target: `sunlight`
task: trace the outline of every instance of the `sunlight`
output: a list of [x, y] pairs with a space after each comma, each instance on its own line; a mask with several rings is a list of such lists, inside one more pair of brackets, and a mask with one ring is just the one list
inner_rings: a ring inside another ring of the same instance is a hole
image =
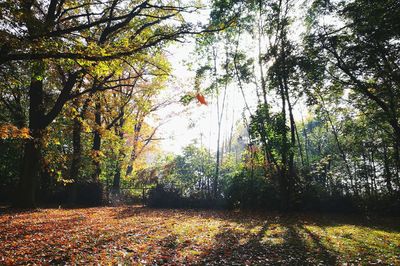
[[270, 224], [267, 229], [264, 233], [262, 238], [261, 238], [260, 242], [264, 244], [279, 245], [281, 245], [285, 243], [287, 238], [288, 230], [286, 227], [280, 224]]
[[400, 265], [400, 91], [400, 0], [394, 0], [80, 0], [0, 0], [0, 265]]

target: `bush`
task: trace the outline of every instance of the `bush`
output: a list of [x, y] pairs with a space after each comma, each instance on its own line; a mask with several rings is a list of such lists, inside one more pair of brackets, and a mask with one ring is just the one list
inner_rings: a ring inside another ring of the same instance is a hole
[[95, 182], [97, 183], [84, 183], [78, 184], [77, 195], [77, 204], [81, 204], [87, 206], [97, 206], [102, 204], [103, 202], [103, 185], [100, 183]]
[[225, 208], [226, 204], [224, 199], [215, 200], [198, 197], [194, 195], [187, 197], [182, 196], [181, 192], [177, 188], [173, 187], [168, 188], [165, 186], [159, 184], [154, 188], [149, 191], [147, 204], [149, 207], [164, 208]]
[[252, 209], [275, 210], [279, 209], [280, 203], [278, 188], [271, 182], [266, 181], [265, 178], [258, 176], [248, 176], [244, 171], [234, 177], [231, 182], [227, 189], [226, 193], [227, 205], [231, 208]]
[[98, 182], [87, 182], [85, 183], [74, 183], [68, 186], [62, 190], [58, 192], [58, 198], [60, 198], [60, 202], [66, 204], [72, 205], [89, 206], [98, 206], [103, 204], [103, 185]]
[[177, 189], [173, 188], [167, 189], [162, 185], [158, 184], [157, 186], [149, 191], [148, 200], [147, 204], [151, 207], [166, 208], [176, 208], [183, 207], [183, 199], [180, 193]]

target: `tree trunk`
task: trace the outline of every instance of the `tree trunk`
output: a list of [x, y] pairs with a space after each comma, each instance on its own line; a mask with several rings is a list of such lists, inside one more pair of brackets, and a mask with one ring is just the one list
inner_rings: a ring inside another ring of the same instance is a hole
[[118, 163], [116, 171], [114, 175], [113, 182], [112, 193], [114, 194], [118, 194], [120, 193], [120, 189], [121, 173], [121, 167], [119, 163]]
[[93, 164], [94, 166], [94, 171], [92, 176], [92, 180], [93, 182], [97, 182], [99, 181], [99, 177], [101, 173], [100, 157], [101, 143], [100, 126], [101, 128], [101, 106], [99, 100], [97, 100], [95, 104], [95, 118], [96, 128], [94, 132], [93, 145], [92, 149], [94, 156]]
[[400, 135], [397, 135], [395, 140], [394, 147], [395, 168], [396, 169], [395, 174], [396, 177], [395, 182], [399, 188], [400, 186]]
[[374, 152], [375, 147], [374, 146], [372, 150], [371, 148], [371, 154], [370, 152], [372, 166], [373, 174], [371, 178], [372, 188], [373, 188], [372, 190], [375, 197], [377, 193], [376, 178], [377, 180], [377, 173]]
[[82, 125], [77, 116], [73, 121], [73, 131], [72, 142], [73, 150], [71, 167], [70, 172], [70, 179], [74, 180], [76, 182], [78, 179], [80, 166], [81, 164], [81, 152], [82, 154], [81, 137]]
[[[71, 166], [70, 173], [70, 179], [74, 180], [75, 182], [78, 180], [79, 176], [79, 170], [81, 166], [82, 152], [81, 135], [82, 129], [83, 131], [82, 121], [85, 117], [85, 113], [89, 104], [90, 98], [88, 98], [84, 103], [81, 111], [80, 112], [79, 116], [74, 117], [73, 122], [72, 142], [73, 150]], [[77, 110], [79, 107], [79, 101], [77, 98], [74, 102], [74, 105]]]
[[387, 188], [389, 194], [391, 194], [393, 190], [391, 180], [392, 178], [390, 169], [389, 162], [387, 154], [387, 148], [385, 143], [383, 147], [384, 165], [384, 176], [386, 184], [386, 188]]
[[130, 159], [126, 172], [125, 176], [129, 176], [133, 171], [134, 170], [133, 167], [134, 163], [138, 156], [138, 145], [141, 131], [144, 119], [144, 115], [142, 115], [138, 110], [135, 117], [136, 122], [137, 121], [135, 125], [134, 124], [134, 129], [133, 146]]
[[218, 194], [218, 182], [220, 166], [220, 128], [221, 126], [219, 122], [218, 127], [218, 132], [217, 143], [216, 160], [216, 169], [213, 184], [213, 195], [215, 199], [217, 198]]
[[21, 207], [31, 208], [36, 206], [36, 195], [37, 185], [40, 175], [43, 161], [41, 153], [43, 142], [44, 130], [41, 124], [44, 113], [43, 98], [44, 100], [43, 83], [42, 79], [39, 78], [35, 73], [31, 79], [31, 83], [29, 89], [29, 99], [30, 103], [29, 108], [29, 127], [31, 138], [26, 141], [24, 148], [24, 153], [19, 184], [19, 190], [17, 195], [16, 206]]
[[279, 89], [281, 98], [282, 106], [281, 112], [282, 116], [281, 126], [282, 144], [281, 156], [282, 164], [280, 174], [280, 187], [282, 200], [281, 201], [281, 206], [282, 210], [286, 210], [289, 208], [290, 200], [290, 195], [289, 188], [290, 184], [288, 174], [288, 143], [287, 139], [286, 120], [286, 101], [282, 82], [281, 77], [278, 77], [279, 81]]
[[[286, 100], [288, 104], [289, 116], [291, 139], [291, 143], [289, 151], [289, 158], [288, 167], [289, 175], [289, 179], [293, 181], [296, 175], [294, 163], [294, 148], [296, 144], [296, 126], [293, 114], [292, 106], [290, 100], [289, 95], [289, 91], [287, 81], [287, 73], [284, 73], [283, 82], [284, 87], [285, 91]], [[300, 154], [301, 158], [302, 158], [302, 153], [301, 148], [299, 143], [300, 150]], [[300, 160], [303, 161], [302, 159]]]
[[363, 145], [362, 152], [362, 154], [364, 178], [363, 178], [365, 183], [364, 184], [364, 188], [367, 195], [369, 198], [371, 195], [371, 187], [369, 181], [370, 171], [370, 167], [368, 166], [367, 157], [366, 153], [365, 152], [367, 148], [367, 147]]
[[335, 139], [336, 144], [345, 165], [346, 170], [350, 180], [351, 186], [355, 194], [357, 195], [358, 193], [357, 187], [356, 187], [354, 178], [348, 161], [347, 156], [339, 140], [339, 135], [335, 126], [328, 111], [325, 107], [325, 103], [323, 97], [320, 95], [318, 95], [321, 100], [322, 108], [330, 125], [333, 134]]
[[307, 131], [306, 126], [304, 122], [303, 116], [301, 114], [302, 122], [303, 130], [304, 140], [305, 156], [307, 167], [309, 167], [309, 154], [308, 156], [309, 152], [308, 149], [309, 143]]
[[[114, 175], [113, 182], [112, 193], [114, 194], [118, 194], [120, 193], [121, 173], [122, 161], [125, 156], [125, 152], [122, 149], [118, 155], [116, 164], [116, 171]], [[118, 129], [116, 130], [121, 141], [123, 141], [124, 134], [122, 130], [123, 124], [124, 126], [125, 121], [122, 117], [120, 120], [120, 123], [116, 126], [118, 126]]]

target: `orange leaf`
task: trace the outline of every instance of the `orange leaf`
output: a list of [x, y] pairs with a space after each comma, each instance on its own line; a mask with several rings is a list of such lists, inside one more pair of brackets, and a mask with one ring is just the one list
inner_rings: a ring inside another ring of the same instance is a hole
[[197, 95], [196, 93], [196, 97], [197, 99], [201, 104], [208, 105], [203, 95], [202, 95], [198, 93]]

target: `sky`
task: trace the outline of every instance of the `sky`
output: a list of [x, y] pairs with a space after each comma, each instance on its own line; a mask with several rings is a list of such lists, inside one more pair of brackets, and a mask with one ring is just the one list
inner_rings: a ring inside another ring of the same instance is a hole
[[[160, 110], [156, 114], [164, 124], [158, 130], [158, 137], [162, 138], [159, 143], [163, 152], [181, 154], [182, 148], [194, 142], [199, 146], [203, 146], [211, 151], [216, 151], [217, 143], [218, 121], [217, 114], [216, 95], [205, 95], [208, 105], [202, 105], [195, 99], [189, 105], [185, 106], [179, 101]], [[173, 69], [173, 80], [164, 92], [164, 97], [174, 97], [178, 100], [187, 93], [194, 93], [194, 79], [195, 73], [187, 68], [185, 63], [193, 57], [192, 53], [194, 48], [194, 43], [180, 44], [170, 48], [171, 53], [169, 58]], [[235, 129], [240, 128], [239, 124], [244, 125], [242, 116], [245, 105], [242, 94], [236, 84], [233, 83], [227, 87], [225, 115], [222, 120], [222, 126], [221, 139], [228, 138], [233, 124]], [[256, 108], [257, 100], [254, 88], [248, 87], [245, 90], [246, 100], [252, 110]], [[294, 114], [295, 120], [300, 121], [306, 118], [307, 114], [304, 104], [298, 102], [294, 107]], [[220, 95], [220, 102], [222, 102], [222, 95]], [[248, 118], [248, 112], [245, 113]]]
[[[173, 153], [177, 154], [181, 153], [182, 148], [194, 142], [199, 146], [202, 145], [211, 151], [215, 151], [217, 147], [217, 139], [218, 125], [216, 99], [216, 95], [206, 95], [206, 100], [209, 105], [201, 105], [195, 100], [185, 107], [180, 101], [173, 104], [158, 111], [156, 114], [164, 124], [158, 128], [158, 137], [161, 138], [160, 142], [161, 150], [167, 153]], [[195, 41], [193, 37], [188, 37], [185, 43], [176, 43], [170, 46], [167, 50], [167, 55], [172, 67], [172, 77], [164, 93], [161, 97], [174, 97], [178, 100], [187, 93], [195, 93], [194, 82], [195, 72], [187, 67], [187, 63], [192, 62], [194, 70], [196, 68]], [[234, 128], [238, 128], [238, 123], [243, 123], [242, 115], [245, 105], [244, 100], [239, 88], [234, 82], [227, 87], [225, 115], [222, 120], [222, 127], [221, 140], [228, 138], [233, 124]], [[257, 99], [254, 87], [245, 87], [246, 100], [252, 110], [256, 109]], [[294, 114], [295, 120], [300, 121], [307, 116], [305, 105], [299, 102], [294, 107]], [[200, 14], [192, 14], [185, 18], [194, 23], [207, 21], [209, 10], [204, 9]], [[246, 46], [254, 45], [254, 40], [249, 36], [244, 36], [241, 42]], [[296, 28], [292, 38], [299, 38], [299, 26], [295, 25]], [[218, 96], [222, 103], [222, 94]]]
[[[160, 117], [162, 121], [168, 121], [158, 129], [158, 136], [162, 138], [160, 142], [161, 149], [165, 152], [178, 154], [182, 152], [182, 148], [196, 141], [198, 146], [202, 145], [211, 151], [215, 151], [217, 145], [216, 138], [217, 140], [218, 121], [216, 111], [215, 97], [206, 96], [207, 105], [201, 105], [196, 100], [191, 102], [187, 107], [180, 102], [175, 103], [157, 112], [156, 115]], [[195, 70], [190, 70], [186, 63], [193, 62], [195, 48], [195, 41], [194, 37], [187, 37], [185, 43], [176, 43], [170, 46], [167, 50], [167, 56], [172, 68], [172, 77], [167, 88], [163, 93], [178, 100], [187, 93], [195, 93], [194, 84]], [[196, 24], [200, 22], [203, 23], [208, 19], [209, 13], [209, 9], [204, 9], [199, 13], [191, 14], [185, 17], [185, 20]], [[223, 125], [224, 129], [222, 135], [226, 135], [225, 121]], [[231, 108], [242, 109], [242, 106], [231, 106]], [[229, 124], [234, 119], [236, 117], [230, 117]]]
[[[197, 100], [193, 100], [187, 107], [179, 102], [160, 110], [157, 114], [163, 120], [169, 121], [159, 128], [159, 134], [163, 139], [160, 143], [163, 151], [175, 153], [180, 153], [182, 148], [196, 141], [198, 146], [202, 145], [212, 151], [216, 150], [216, 141], [217, 137], [218, 123], [216, 105], [216, 96], [206, 96], [207, 105], [201, 105]], [[169, 57], [173, 70], [173, 81], [164, 93], [174, 95], [178, 94], [178, 99], [188, 93], [195, 93], [194, 82], [195, 72], [189, 70], [185, 63], [189, 61], [193, 58], [194, 46], [194, 41], [187, 43], [173, 45], [169, 50], [170, 54]], [[238, 97], [235, 92], [234, 88], [229, 88], [229, 95], [226, 97], [232, 101], [227, 110], [228, 117], [224, 117], [222, 126], [223, 128], [222, 136], [227, 135], [233, 120], [237, 120], [239, 117], [233, 114], [233, 110], [242, 110], [243, 106], [239, 103], [235, 102], [233, 98]]]

